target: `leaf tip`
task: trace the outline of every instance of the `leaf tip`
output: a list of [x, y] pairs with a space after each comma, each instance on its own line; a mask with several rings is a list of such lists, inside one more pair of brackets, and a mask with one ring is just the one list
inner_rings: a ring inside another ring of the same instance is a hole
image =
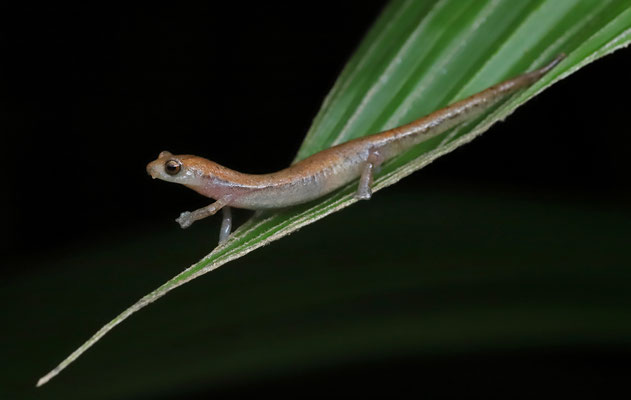
[[36, 385], [36, 387], [40, 387], [49, 381], [52, 377], [50, 373], [46, 375], [39, 379]]
[[63, 368], [64, 367], [60, 365], [55, 368], [42, 377], [37, 381], [36, 387], [40, 387], [47, 383], [48, 382], [60, 372]]

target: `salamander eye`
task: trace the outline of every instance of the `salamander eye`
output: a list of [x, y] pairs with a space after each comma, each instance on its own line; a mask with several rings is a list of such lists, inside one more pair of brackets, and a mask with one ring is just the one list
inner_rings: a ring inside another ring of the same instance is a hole
[[180, 161], [171, 159], [172, 160], [168, 160], [165, 164], [165, 172], [169, 175], [176, 175], [181, 169], [181, 163]]

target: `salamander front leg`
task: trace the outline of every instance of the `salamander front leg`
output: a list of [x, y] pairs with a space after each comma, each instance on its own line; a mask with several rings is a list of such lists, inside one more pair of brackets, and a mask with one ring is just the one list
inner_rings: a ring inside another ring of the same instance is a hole
[[220, 230], [219, 243], [220, 244], [224, 243], [228, 238], [231, 232], [232, 222], [231, 208], [227, 206], [223, 207], [223, 217], [221, 226]]
[[371, 187], [373, 182], [374, 174], [378, 171], [380, 166], [383, 161], [383, 156], [376, 150], [371, 149], [365, 165], [364, 166], [360, 178], [357, 192], [355, 196], [357, 200], [366, 200], [370, 199], [372, 195], [372, 191]]
[[176, 220], [182, 228], [188, 228], [194, 222], [215, 214], [218, 211], [228, 204], [232, 196], [226, 196], [207, 206], [199, 209], [192, 212], [187, 211], [182, 213]]

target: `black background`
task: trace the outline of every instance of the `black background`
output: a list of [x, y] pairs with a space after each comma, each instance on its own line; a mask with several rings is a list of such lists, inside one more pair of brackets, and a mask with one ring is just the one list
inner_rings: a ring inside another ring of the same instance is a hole
[[[1, 95], [3, 199], [2, 281], [9, 285], [14, 278], [47, 267], [39, 262], [26, 272], [18, 261], [25, 253], [38, 257], [128, 229], [174, 218], [182, 211], [207, 204], [196, 193], [148, 178], [144, 166], [163, 150], [201, 155], [240, 171], [258, 173], [281, 169], [291, 161], [320, 104], [342, 68], [384, 4], [373, 2], [302, 2], [289, 5], [263, 4], [193, 7], [182, 5], [110, 8], [106, 6], [36, 7], [7, 10], [3, 14]], [[631, 200], [629, 130], [631, 52], [627, 48], [594, 63], [546, 91], [472, 143], [443, 158], [379, 195], [387, 196], [389, 191], [407, 191], [426, 184], [462, 186], [477, 191], [511, 192], [526, 197], [575, 197], [602, 207], [628, 208]], [[352, 367], [345, 376], [353, 381], [385, 374], [381, 366]], [[336, 370], [317, 378], [335, 383]], [[307, 379], [294, 384], [306, 386], [323, 384]], [[263, 389], [288, 384], [282, 381], [268, 383]], [[404, 360], [396, 364], [400, 372], [409, 369]], [[597, 353], [594, 362], [605, 356]], [[451, 368], [446, 363], [438, 371]]]
[[[289, 6], [256, 6], [243, 10], [228, 7], [222, 14], [212, 7], [200, 8], [100, 9], [96, 8], [26, 9], [4, 18], [15, 18], [4, 38], [2, 95], [4, 130], [8, 138], [3, 157], [8, 198], [5, 251], [31, 251], [63, 244], [94, 232], [123, 227], [153, 219], [171, 217], [199, 202], [198, 195], [148, 179], [144, 168], [161, 150], [202, 155], [240, 171], [267, 172], [283, 168], [291, 161], [316, 111], [340, 70], [380, 10], [382, 2], [368, 2], [359, 7], [351, 3]], [[426, 179], [466, 182], [500, 183], [529, 190], [572, 191], [583, 197], [628, 196], [629, 138], [625, 121], [629, 107], [623, 95], [630, 79], [631, 56], [622, 50], [578, 72], [526, 106], [506, 122], [495, 127], [492, 132], [401, 183], [409, 186], [422, 185]]]

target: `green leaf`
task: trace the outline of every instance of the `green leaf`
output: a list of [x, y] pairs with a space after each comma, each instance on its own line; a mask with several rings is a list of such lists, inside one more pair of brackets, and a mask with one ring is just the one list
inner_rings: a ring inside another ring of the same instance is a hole
[[[322, 106], [297, 155], [299, 160], [328, 147], [357, 137], [382, 131], [411, 121], [509, 77], [542, 66], [560, 52], [568, 54], [567, 59], [534, 85], [478, 119], [425, 142], [385, 164], [375, 180], [374, 191], [379, 191], [471, 140], [486, 130], [494, 123], [507, 117], [519, 106], [552, 84], [591, 62], [631, 43], [631, 3], [615, 0], [548, 0], [516, 2], [512, 0], [480, 0], [473, 2], [454, 0], [392, 1], [383, 12], [348, 63]], [[179, 286], [321, 218], [354, 203], [354, 183], [313, 203], [254, 217], [234, 232], [230, 239], [201, 260], [141, 299], [106, 325], [37, 384], [43, 384], [60, 372], [109, 331], [132, 314]]]

